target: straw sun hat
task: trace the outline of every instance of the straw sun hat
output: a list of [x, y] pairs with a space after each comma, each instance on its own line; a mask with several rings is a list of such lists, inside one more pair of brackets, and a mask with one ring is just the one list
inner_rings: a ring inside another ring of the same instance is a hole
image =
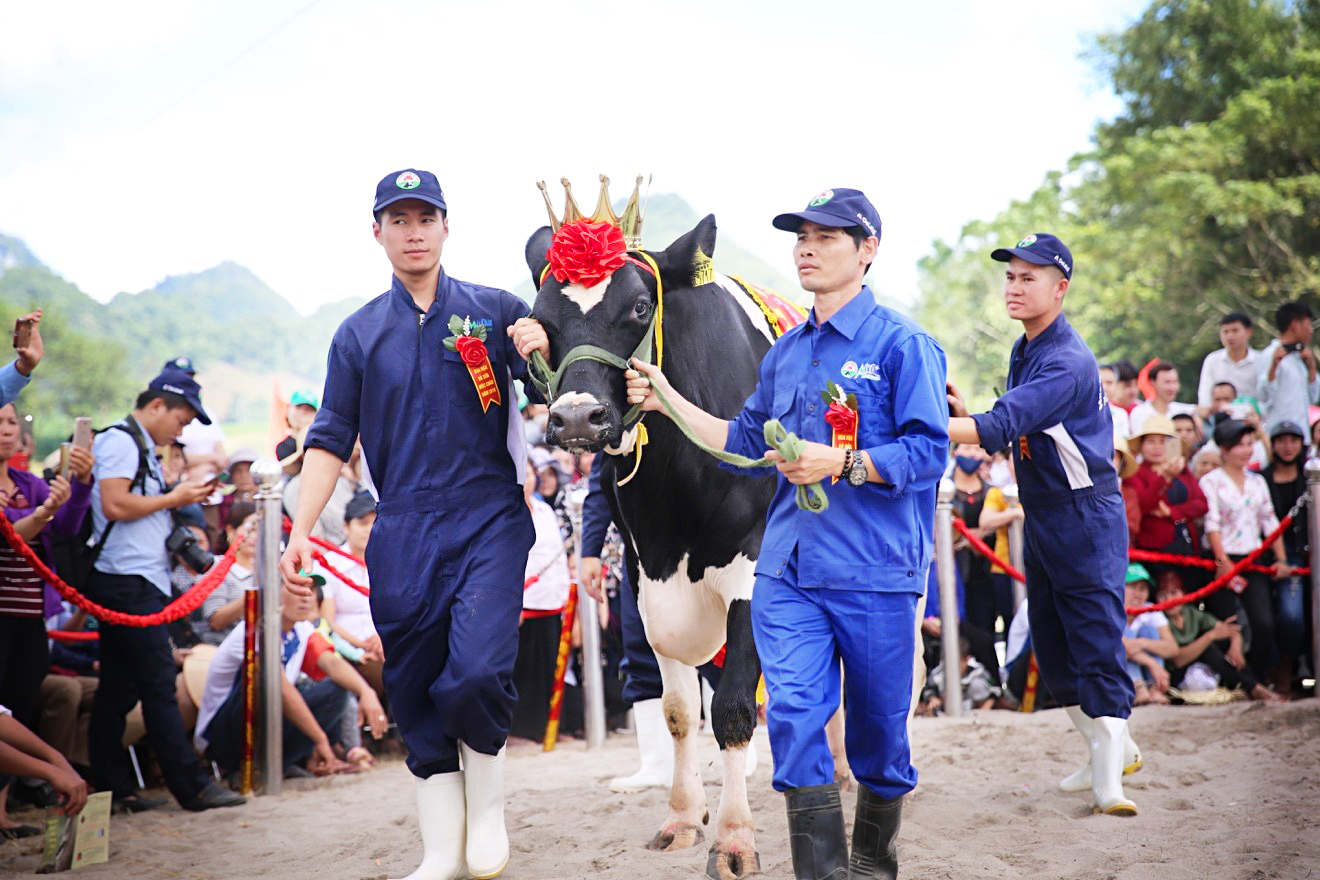
[[1142, 439], [1146, 436], [1153, 435], [1162, 436], [1178, 440], [1179, 444], [1174, 454], [1182, 454], [1181, 441], [1176, 432], [1174, 424], [1170, 418], [1156, 414], [1147, 417], [1142, 426], [1142, 430], [1127, 439], [1127, 448], [1133, 456], [1139, 454]]
[[1128, 447], [1127, 439], [1123, 435], [1117, 424], [1114, 428], [1114, 447], [1121, 460], [1119, 475], [1120, 479], [1125, 479], [1133, 475], [1138, 469], [1138, 464], [1135, 457]]

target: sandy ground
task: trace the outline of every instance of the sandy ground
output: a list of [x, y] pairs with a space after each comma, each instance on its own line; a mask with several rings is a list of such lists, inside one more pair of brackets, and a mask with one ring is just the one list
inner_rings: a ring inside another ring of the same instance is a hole
[[[1320, 701], [1308, 700], [1283, 706], [1141, 707], [1132, 725], [1147, 764], [1126, 787], [1142, 812], [1135, 820], [1090, 815], [1088, 796], [1060, 793], [1054, 783], [1083, 760], [1082, 743], [1061, 710], [1036, 715], [984, 711], [964, 719], [916, 719], [913, 724], [914, 754], [922, 779], [905, 812], [900, 842], [901, 875], [914, 878], [1108, 878], [1119, 880], [1222, 880], [1226, 878], [1320, 878], [1320, 833], [1315, 816], [1320, 800]], [[112, 861], [78, 872], [88, 880], [99, 878], [350, 878], [364, 880], [407, 875], [419, 858], [411, 779], [402, 763], [392, 760], [366, 775], [290, 782], [281, 798], [256, 798], [243, 807], [193, 815], [171, 807], [111, 821]], [[529, 746], [510, 751], [508, 820], [514, 854], [504, 877], [513, 880], [556, 878], [700, 878], [704, 872], [705, 846], [665, 855], [642, 849], [663, 818], [666, 796], [660, 789], [628, 796], [609, 793], [603, 780], [635, 769], [632, 737], [615, 735], [601, 751], [571, 740], [549, 755]], [[771, 790], [768, 742], [758, 729], [761, 760], [750, 786], [764, 877], [791, 878], [782, 796]], [[38, 844], [10, 842], [0, 845], [0, 877], [31, 873], [38, 861]], [[718, 799], [718, 750], [712, 738], [702, 735], [704, 771], [712, 811]], [[852, 794], [844, 794], [851, 825]]]

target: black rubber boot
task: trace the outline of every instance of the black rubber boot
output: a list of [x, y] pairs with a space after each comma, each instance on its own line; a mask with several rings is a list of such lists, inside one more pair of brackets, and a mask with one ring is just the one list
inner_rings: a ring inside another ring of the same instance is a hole
[[788, 790], [786, 796], [791, 853], [795, 880], [847, 880], [847, 840], [838, 786], [829, 784]]
[[860, 785], [853, 830], [852, 847], [847, 880], [896, 880], [898, 868], [896, 841], [901, 821], [902, 797], [883, 799], [872, 792], [864, 785]]

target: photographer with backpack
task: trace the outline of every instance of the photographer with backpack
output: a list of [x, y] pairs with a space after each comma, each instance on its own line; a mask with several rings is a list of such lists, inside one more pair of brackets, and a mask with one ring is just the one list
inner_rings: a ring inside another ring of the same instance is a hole
[[[197, 540], [173, 517], [174, 510], [210, 496], [215, 480], [190, 479], [168, 487], [155, 454], [155, 447], [172, 443], [194, 417], [209, 422], [200, 400], [200, 385], [184, 370], [169, 364], [137, 399], [133, 413], [96, 436], [92, 507], [95, 554], [84, 590], [89, 598], [109, 608], [139, 616], [159, 612], [170, 600], [170, 552], [186, 558]], [[121, 744], [126, 714], [140, 698], [148, 735], [170, 791], [184, 808], [195, 811], [244, 803], [245, 799], [215, 784], [202, 769], [185, 732], [176, 699], [176, 671], [166, 625], [135, 627], [103, 623], [100, 628], [101, 672], [90, 721], [89, 755], [99, 788], [111, 790], [116, 809], [134, 812], [160, 806], [163, 801], [136, 794], [129, 760]]]

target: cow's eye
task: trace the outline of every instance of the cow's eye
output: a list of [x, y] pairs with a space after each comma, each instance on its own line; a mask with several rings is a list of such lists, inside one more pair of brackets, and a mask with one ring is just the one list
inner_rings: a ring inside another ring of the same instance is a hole
[[634, 307], [634, 315], [640, 319], [644, 319], [648, 317], [650, 310], [650, 303], [644, 300], [639, 300]]

